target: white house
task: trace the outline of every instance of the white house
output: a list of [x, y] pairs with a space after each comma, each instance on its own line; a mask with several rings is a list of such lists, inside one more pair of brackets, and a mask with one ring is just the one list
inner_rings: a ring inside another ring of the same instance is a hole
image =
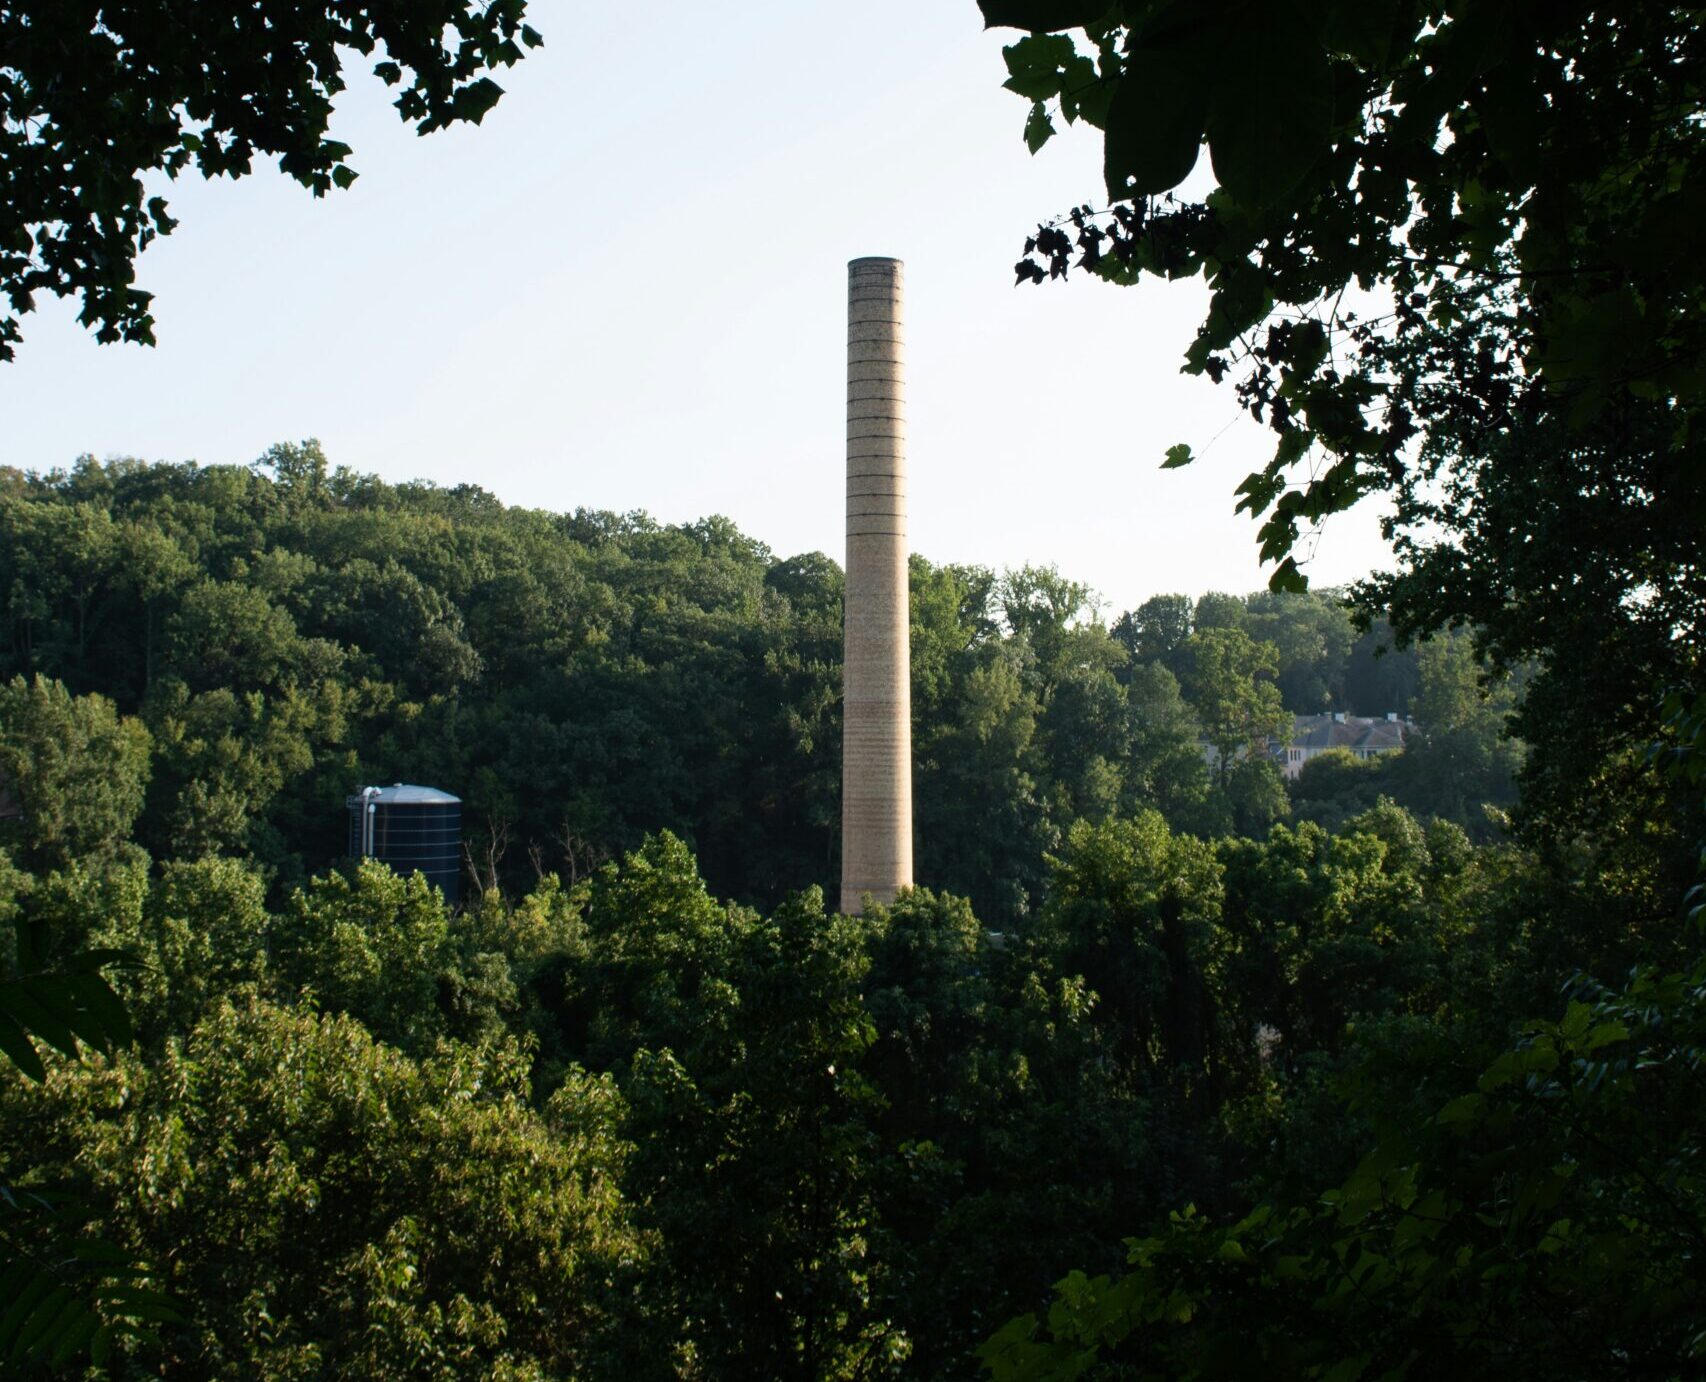
[[1295, 716], [1292, 737], [1289, 745], [1274, 750], [1286, 778], [1295, 779], [1309, 760], [1330, 749], [1347, 749], [1360, 759], [1403, 750], [1407, 735], [1414, 731], [1413, 723], [1391, 712], [1383, 718], [1351, 716], [1343, 712]]

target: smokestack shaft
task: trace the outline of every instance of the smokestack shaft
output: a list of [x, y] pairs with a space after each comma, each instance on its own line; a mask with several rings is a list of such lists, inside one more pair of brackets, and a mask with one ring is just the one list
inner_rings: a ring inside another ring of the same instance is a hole
[[861, 258], [849, 263], [847, 447], [847, 528], [844, 667], [843, 867], [840, 910], [857, 914], [867, 891], [882, 904], [913, 882], [910, 705], [909, 605], [902, 319], [903, 279], [901, 262], [893, 259]]

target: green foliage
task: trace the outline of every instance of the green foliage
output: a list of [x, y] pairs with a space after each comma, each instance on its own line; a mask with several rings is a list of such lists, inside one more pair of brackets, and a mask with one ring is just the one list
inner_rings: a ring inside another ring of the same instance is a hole
[[1129, 1240], [1127, 1271], [1117, 1279], [1074, 1274], [1060, 1283], [1042, 1335], [1035, 1315], [1014, 1320], [983, 1346], [985, 1366], [999, 1379], [1066, 1378], [1109, 1367], [1129, 1377], [1242, 1377], [1254, 1372], [1325, 1378], [1398, 1376], [1419, 1365], [1468, 1377], [1686, 1375], [1698, 1366], [1706, 1308], [1692, 1264], [1706, 1204], [1698, 1166], [1702, 1129], [1696, 1081], [1706, 971], [1637, 977], [1626, 989], [1571, 1002], [1561, 1021], [1538, 1023], [1487, 1067], [1473, 1089], [1388, 1132], [1342, 1184], [1311, 1206], [1262, 1205], [1234, 1225], [1219, 1226], [1189, 1209], [1173, 1214], [1160, 1233]]
[[[1563, 850], [1586, 831], [1617, 834], [1645, 791], [1637, 770], [1653, 694], [1672, 686], [1700, 689], [1698, 439], [1706, 281], [1690, 238], [1706, 152], [1697, 112], [1703, 99], [1700, 14], [1690, 5], [1634, 3], [1396, 4], [1341, 0], [1310, 6], [1141, 2], [1044, 9], [984, 3], [990, 25], [1045, 26], [1006, 49], [1033, 114], [1053, 108], [1102, 132], [1107, 209], [1082, 206], [1037, 229], [1017, 269], [1021, 282], [1064, 278], [1074, 265], [1116, 282], [1201, 276], [1213, 293], [1183, 368], [1236, 384], [1240, 406], [1274, 433], [1273, 459], [1238, 485], [1239, 507], [1262, 520], [1258, 538], [1275, 593], [1301, 591], [1300, 538], [1371, 492], [1385, 492], [1398, 564], [1354, 591], [1359, 622], [1389, 624], [1404, 639], [1469, 628], [1488, 668], [1530, 678], [1514, 727], [1525, 741], [1553, 745], [1521, 767], [1529, 788], [1519, 824]], [[1428, 809], [1466, 817], [1469, 804], [1445, 784], [1456, 764], [1415, 789]], [[1206, 140], [1217, 187], [1179, 195]], [[1296, 710], [1323, 709], [1317, 687], [1287, 686]], [[1498, 779], [1516, 763], [1463, 765], [1466, 779]], [[1435, 760], [1460, 760], [1464, 747], [1434, 742]]]
[[[97, 1234], [78, 1232], [76, 1200], [0, 1184], [0, 1291], [6, 1304], [0, 1316], [0, 1352], [15, 1369], [35, 1364], [59, 1370], [86, 1349], [96, 1366], [105, 1361], [116, 1333], [125, 1332], [146, 1340], [150, 1323], [179, 1321], [174, 1301], [150, 1285], [153, 1274]], [[48, 928], [28, 920], [17, 925], [12, 967], [0, 982], [0, 1049], [12, 1066], [39, 1085], [48, 1077], [36, 1040], [74, 1061], [87, 1049], [110, 1056], [134, 1039], [130, 1016], [102, 969], [136, 967], [137, 959], [127, 951], [91, 949], [49, 963], [44, 952]], [[0, 850], [0, 872], [11, 874], [10, 862]], [[17, 910], [9, 897], [0, 913]]]
[[1220, 870], [1209, 847], [1189, 838], [1171, 835], [1159, 814], [1153, 813], [1096, 827], [1081, 821], [1068, 832], [1060, 857], [1052, 858], [1050, 901], [1039, 926], [1036, 942], [1050, 957], [1055, 972], [1086, 976], [1097, 996], [1091, 1017], [1107, 1045], [1107, 1055], [1123, 1080], [1134, 1081], [1178, 1067], [1201, 1076], [1210, 1051], [1212, 1015], [1203, 984], [1211, 933], [1221, 905]]
[[95, 940], [120, 948], [138, 959], [136, 967], [125, 974], [121, 992], [146, 1043], [152, 1044], [189, 1029], [213, 1001], [239, 987], [260, 981], [266, 971], [265, 949], [270, 920], [264, 908], [264, 884], [254, 870], [238, 860], [210, 858], [164, 864], [140, 906], [102, 906]]
[[7, 1306], [0, 1318], [0, 1352], [17, 1376], [37, 1370], [60, 1372], [85, 1352], [97, 1368], [107, 1361], [116, 1336], [147, 1339], [153, 1326], [182, 1320], [175, 1301], [151, 1284], [156, 1274], [136, 1264], [110, 1242], [89, 1233], [76, 1234], [75, 1206], [37, 1192], [16, 1193], [8, 1189], [0, 1208], [0, 1238], [7, 1248], [0, 1276]]
[[[1187, 367], [1219, 376], [1228, 366], [1216, 353], [1238, 341], [1252, 368], [1244, 396], [1279, 434], [1275, 463], [1245, 482], [1248, 507], [1266, 515], [1264, 555], [1284, 557], [1300, 522], [1344, 507], [1375, 482], [1380, 461], [1400, 457], [1417, 419], [1436, 419], [1431, 372], [1393, 378], [1382, 369], [1409, 328], [1455, 331], [1479, 317], [1550, 391], [1576, 395], [1597, 411], [1617, 397], [1666, 398], [1692, 409], [1701, 383], [1690, 364], [1702, 285], [1677, 221], [1700, 150], [1698, 130], [1658, 113], [1699, 99], [1693, 12], [1686, 7], [1550, 5], [1496, 17], [1473, 6], [1331, 4], [1305, 13], [1289, 6], [1184, 8], [1155, 1], [1051, 15], [1049, 26], [1080, 31], [1020, 38], [1007, 52], [1011, 88], [1102, 130], [1111, 213], [1104, 227], [1075, 212], [1083, 264], [1114, 276], [1203, 274], [1217, 291]], [[1390, 288], [1397, 311], [1365, 326], [1334, 302], [1349, 284]], [[1206, 139], [1218, 188], [1203, 200], [1161, 201], [1189, 174]], [[1336, 459], [1300, 491], [1286, 489], [1286, 467], [1316, 440]], [[1458, 392], [1487, 399], [1512, 377], [1495, 369], [1458, 382]], [[1065, 235], [1032, 240], [1060, 272], [1076, 246]], [[989, 23], [1023, 26], [1038, 18], [986, 4]], [[1373, 344], [1350, 362], [1332, 344]], [[1526, 298], [1525, 311], [1509, 312], [1512, 290]], [[1086, 78], [1108, 94], [1087, 101]]]
[[631, 1110], [624, 1126], [636, 1149], [627, 1188], [643, 1223], [661, 1236], [656, 1308], [673, 1325], [664, 1339], [688, 1365], [719, 1375], [750, 1368], [771, 1376], [846, 1377], [884, 1372], [906, 1356], [906, 1340], [876, 1308], [868, 1243], [872, 1137], [866, 1122], [877, 1095], [857, 1066], [873, 1035], [860, 1003], [868, 926], [856, 918], [826, 916], [817, 889], [787, 901], [767, 918], [711, 901], [682, 842], [664, 835], [600, 873], [587, 908], [590, 960], [578, 984], [582, 1002], [599, 1014], [589, 1025], [589, 1047], [597, 1064], [618, 1069]]
[[9, 78], [0, 96], [0, 131], [6, 212], [0, 224], [0, 286], [15, 313], [0, 320], [0, 360], [11, 359], [23, 316], [39, 291], [82, 297], [81, 320], [103, 341], [153, 342], [151, 295], [132, 286], [137, 253], [176, 225], [163, 196], [147, 194], [146, 181], [159, 172], [173, 178], [192, 167], [208, 178], [246, 176], [256, 156], [276, 157], [281, 170], [318, 196], [354, 182], [350, 146], [327, 136], [334, 98], [344, 89], [343, 63], [352, 55], [379, 59], [371, 70], [386, 86], [402, 86], [395, 108], [422, 134], [465, 120], [477, 124], [502, 94], [487, 72], [516, 63], [541, 37], [523, 21], [525, 0], [475, 6], [452, 0], [421, 10], [364, 4], [316, 14], [268, 4], [233, 17], [193, 6], [166, 19], [146, 11], [107, 13], [93, 26], [85, 14], [30, 0], [9, 0], [0, 10], [0, 49], [6, 53]]
[[1199, 611], [1199, 627], [1184, 644], [1187, 661], [1182, 683], [1200, 718], [1206, 740], [1215, 749], [1217, 775], [1224, 785], [1235, 763], [1244, 757], [1264, 754], [1269, 741], [1285, 742], [1289, 737], [1289, 717], [1285, 714], [1277, 684], [1278, 656], [1272, 645], [1255, 641], [1239, 628], [1203, 626]]
[[287, 1011], [252, 999], [221, 1003], [152, 1070], [127, 1057], [103, 1072], [66, 1070], [50, 1135], [81, 1145], [112, 1229], [170, 1266], [169, 1286], [195, 1308], [191, 1324], [133, 1349], [140, 1367], [280, 1377], [316, 1372], [380, 1375], [396, 1369], [439, 1376], [589, 1370], [612, 1319], [612, 1285], [642, 1250], [621, 1210], [614, 1179], [627, 1152], [615, 1133], [621, 1102], [607, 1082], [579, 1073], [564, 1083], [542, 1115], [528, 1108], [525, 1055], [513, 1044], [444, 1048], [419, 1064], [373, 1040], [354, 1020]]
[[108, 1056], [134, 1039], [129, 1016], [102, 969], [137, 964], [136, 956], [118, 949], [89, 949], [55, 961], [47, 959], [45, 926], [25, 923], [17, 927], [15, 959], [11, 974], [0, 980], [0, 1050], [15, 1067], [37, 1083], [45, 1079], [46, 1071], [34, 1042], [39, 1041], [75, 1061], [84, 1046]]
[[448, 1026], [437, 999], [455, 965], [455, 950], [443, 895], [419, 873], [403, 878], [375, 861], [363, 860], [348, 874], [329, 874], [296, 892], [271, 944], [284, 982], [311, 993], [314, 1001], [328, 1012], [354, 1014], [375, 1037], [413, 1052], [427, 1052]]
[[1503, 807], [1515, 802], [1515, 783], [1524, 758], [1522, 745], [1507, 736], [1508, 721], [1516, 699], [1509, 680], [1495, 680], [1489, 688], [1475, 663], [1467, 639], [1437, 638], [1419, 646], [1419, 689], [1413, 708], [1418, 728], [1414, 743], [1407, 745], [1400, 771], [1407, 799], [1419, 810], [1442, 817], [1468, 820], [1476, 802]]
[[1349, 817], [1374, 805], [1381, 796], [1392, 796], [1400, 755], [1384, 754], [1361, 758], [1348, 748], [1333, 748], [1319, 753], [1303, 764], [1291, 787], [1292, 803], [1296, 816], [1335, 830]]
[[0, 785], [15, 798], [19, 815], [0, 824], [19, 848], [22, 861], [52, 868], [78, 858], [110, 852], [127, 840], [142, 806], [149, 775], [150, 736], [137, 719], [117, 714], [112, 703], [101, 695], [72, 696], [63, 684], [38, 676], [27, 682], [20, 675], [0, 686]]

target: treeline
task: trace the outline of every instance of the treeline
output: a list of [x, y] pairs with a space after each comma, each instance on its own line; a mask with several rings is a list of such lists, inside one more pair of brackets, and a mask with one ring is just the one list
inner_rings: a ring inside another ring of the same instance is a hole
[[[509, 509], [475, 486], [392, 485], [331, 467], [315, 443], [275, 447], [253, 469], [87, 462], [45, 477], [0, 471], [0, 681], [45, 676], [78, 696], [99, 695], [146, 730], [147, 750], [121, 771], [147, 786], [137, 841], [156, 858], [251, 857], [287, 889], [344, 852], [343, 796], [365, 782], [429, 781], [465, 798], [471, 868], [514, 889], [548, 870], [572, 878], [664, 827], [688, 841], [717, 894], [768, 907], [801, 886], [838, 877], [840, 570], [820, 553], [781, 559], [722, 519], [664, 528], [641, 515]], [[1398, 650], [1378, 617], [1361, 633], [1335, 596], [1159, 596], [1105, 623], [1089, 590], [1051, 570], [992, 571], [914, 560], [912, 612], [918, 876], [969, 899], [992, 925], [1031, 914], [1044, 891], [1043, 858], [1071, 823], [1158, 809], [1172, 828], [1204, 838], [1263, 832], [1291, 814], [1334, 823], [1391, 796], [1424, 818], [1454, 819], [1480, 840], [1497, 833], [1484, 805], [1508, 806], [1521, 749], [1503, 735], [1510, 683], [1482, 686], [1465, 637]], [[1422, 733], [1401, 761], [1315, 765], [1290, 800], [1262, 747], [1300, 713], [1414, 714]], [[1214, 743], [1226, 770], [1209, 769], [1199, 741]]]
[[[1104, 624], [1085, 590], [1051, 571], [913, 568], [920, 889], [867, 917], [832, 916], [813, 881], [835, 879], [840, 572], [823, 556], [779, 560], [720, 520], [666, 529], [639, 517], [511, 511], [479, 491], [391, 485], [329, 469], [313, 446], [276, 448], [256, 470], [85, 464], [66, 476], [8, 476], [0, 506], [7, 663], [0, 684], [0, 917], [46, 982], [76, 955], [116, 949], [138, 963], [112, 972], [139, 1038], [108, 1058], [41, 1055], [46, 1084], [0, 1074], [0, 1172], [8, 1262], [47, 1262], [75, 1287], [78, 1244], [101, 1243], [150, 1271], [181, 1310], [117, 1341], [109, 1370], [128, 1377], [960, 1377], [983, 1357], [1007, 1376], [1068, 1376], [1149, 1319], [1196, 1360], [1238, 1336], [1243, 1310], [1311, 1367], [1342, 1363], [1342, 1317], [1382, 1355], [1492, 1317], [1525, 1322], [1492, 1352], [1557, 1373], [1561, 1338], [1595, 1337], [1630, 1371], [1677, 1354], [1698, 1310], [1689, 1269], [1699, 1222], [1698, 992], [1678, 967], [1692, 944], [1675, 905], [1694, 869], [1692, 788], [1706, 716], [1673, 715], [1663, 762], [1608, 739], [1593, 780], [1625, 782], [1626, 819], [1597, 835], [1526, 804], [1512, 835], [1499, 826], [1521, 752], [1500, 730], [1521, 686], [1479, 677], [1467, 636], [1388, 653], [1330, 597], [1162, 597]], [[471, 804], [470, 901], [454, 911], [422, 880], [340, 860], [348, 790], [399, 777], [456, 788]], [[1420, 740], [1395, 759], [1312, 763], [1290, 795], [1261, 746], [1300, 710], [1413, 714]], [[1583, 986], [1640, 967], [1628, 993]], [[1068, 1270], [1043, 1329], [1027, 1320]]]

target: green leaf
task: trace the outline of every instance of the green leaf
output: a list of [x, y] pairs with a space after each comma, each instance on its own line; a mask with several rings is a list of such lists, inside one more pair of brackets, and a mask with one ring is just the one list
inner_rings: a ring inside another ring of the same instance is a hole
[[503, 88], [490, 78], [481, 78], [457, 91], [452, 100], [454, 118], [480, 125], [485, 114], [496, 104], [503, 94]]
[[1308, 588], [1308, 580], [1298, 567], [1294, 558], [1287, 556], [1269, 579], [1269, 589], [1276, 593], [1305, 593]]
[[977, 0], [987, 28], [1006, 27], [1041, 32], [1092, 25], [1108, 17], [1112, 8], [1110, 0]]
[[0, 1053], [4, 1053], [25, 1075], [39, 1083], [45, 1080], [45, 1067], [23, 1028], [6, 1013], [0, 1011]]
[[1485, 1096], [1479, 1093], [1468, 1093], [1452, 1100], [1438, 1114], [1435, 1121], [1442, 1125], [1448, 1125], [1471, 1122], [1478, 1118], [1485, 1104]]
[[109, 1054], [115, 1045], [128, 1044], [133, 1038], [130, 1020], [122, 1002], [102, 977], [93, 973], [69, 975], [64, 982], [83, 1010], [74, 1029], [89, 1045]]
[[1024, 137], [1029, 152], [1034, 156], [1055, 132], [1055, 128], [1043, 103], [1039, 101], [1033, 104], [1024, 128]]
[[50, 1362], [55, 1368], [61, 1367], [91, 1339], [100, 1325], [100, 1320], [92, 1311], [84, 1308], [79, 1310], [67, 1327], [60, 1331], [51, 1353]]
[[1368, 1365], [1369, 1359], [1367, 1354], [1344, 1359], [1322, 1375], [1322, 1382], [1356, 1382]]
[[1313, 439], [1312, 434], [1306, 429], [1294, 426], [1287, 426], [1280, 434], [1272, 465], [1276, 468], [1284, 468], [1297, 462], [1306, 454]]
[[0, 1314], [0, 1349], [11, 1349], [16, 1355], [16, 1340], [19, 1331], [30, 1317], [37, 1304], [51, 1289], [53, 1283], [46, 1273], [37, 1271], [33, 1274], [19, 1293], [13, 1296], [9, 1304], [0, 1302], [5, 1305], [4, 1314]]
[[38, 1307], [20, 1333], [13, 1348], [35, 1356], [48, 1355], [54, 1351], [62, 1335], [90, 1310], [68, 1286], [59, 1287]]
[[1195, 31], [1188, 31], [1163, 45], [1137, 47], [1130, 53], [1109, 101], [1104, 140], [1104, 174], [1108, 195], [1113, 201], [1168, 192], [1184, 180], [1196, 164], [1207, 120], [1212, 49]]
[[1061, 112], [1070, 124], [1081, 117], [1097, 128], [1104, 128], [1112, 84], [1101, 77], [1094, 61], [1081, 54], [1076, 54], [1063, 66], [1060, 83]]
[[39, 977], [0, 984], [0, 1013], [10, 1017], [19, 1025], [71, 1059], [79, 1057], [78, 1044], [70, 1026], [76, 1012], [65, 1013], [63, 996], [51, 982]]
[[90, 972], [107, 967], [134, 969], [145, 968], [144, 961], [132, 950], [116, 948], [97, 948], [80, 952], [65, 962], [65, 969], [71, 972]]
[[1292, 4], [1278, 3], [1259, 7], [1226, 50], [1206, 128], [1215, 175], [1222, 188], [1243, 205], [1260, 210], [1277, 206], [1293, 193], [1330, 146], [1333, 114], [1332, 75], [1328, 59], [1306, 18]]
[[1630, 1039], [1630, 1033], [1627, 1027], [1619, 1021], [1612, 1020], [1597, 1024], [1587, 1034], [1579, 1046], [1583, 1053], [1591, 1053], [1603, 1047]]
[[1324, 27], [1324, 39], [1328, 50], [1349, 56], [1361, 66], [1378, 71], [1385, 68], [1393, 53], [1399, 50], [1400, 34], [1407, 38], [1413, 33], [1416, 21], [1409, 5], [1400, 0], [1350, 0], [1327, 7]]
[[1275, 303], [1265, 272], [1244, 261], [1238, 261], [1224, 268], [1216, 280], [1216, 288], [1205, 320], [1192, 349], [1207, 354], [1226, 348], [1243, 333], [1266, 318]]
[[1165, 470], [1179, 468], [1191, 463], [1194, 458], [1189, 444], [1180, 443], [1169, 447], [1160, 468]]
[[1019, 40], [1003, 49], [1003, 57], [1010, 74], [1003, 87], [1033, 102], [1040, 102], [1057, 96], [1061, 89], [1063, 67], [1074, 59], [1076, 53], [1072, 39], [1063, 36], [1033, 35]]

